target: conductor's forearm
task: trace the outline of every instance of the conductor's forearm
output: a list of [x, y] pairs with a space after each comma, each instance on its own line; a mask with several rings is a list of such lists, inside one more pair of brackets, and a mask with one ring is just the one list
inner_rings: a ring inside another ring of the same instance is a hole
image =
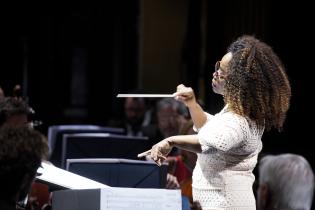
[[197, 135], [181, 135], [177, 136], [172, 136], [166, 139], [169, 143], [171, 146], [186, 150], [197, 153], [199, 153], [203, 150], [201, 150], [201, 146], [199, 142], [198, 137]]
[[207, 117], [203, 110], [198, 103], [194, 103], [188, 107], [189, 109], [190, 114], [194, 124], [197, 129], [199, 129], [206, 123], [207, 119]]

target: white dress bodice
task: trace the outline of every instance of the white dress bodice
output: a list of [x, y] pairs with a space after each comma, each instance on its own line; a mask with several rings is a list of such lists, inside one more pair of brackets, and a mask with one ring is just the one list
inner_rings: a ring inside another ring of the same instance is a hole
[[194, 200], [199, 202], [203, 210], [208, 210], [212, 209], [219, 210], [255, 210], [255, 199], [252, 188], [255, 178], [252, 172], [257, 162], [258, 153], [263, 149], [261, 139], [264, 128], [259, 128], [252, 122], [243, 117], [229, 111], [225, 107], [221, 112], [213, 116], [208, 114], [208, 120], [198, 132], [198, 138], [202, 148], [202, 152], [198, 154], [197, 162], [193, 174], [193, 196]]

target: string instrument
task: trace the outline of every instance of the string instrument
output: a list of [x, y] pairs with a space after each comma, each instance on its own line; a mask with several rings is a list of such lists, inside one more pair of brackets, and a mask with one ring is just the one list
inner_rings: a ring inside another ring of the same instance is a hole
[[42, 210], [47, 206], [51, 206], [51, 194], [49, 190], [49, 186], [45, 184], [37, 182], [34, 182], [31, 187], [31, 192], [29, 193], [27, 207], [26, 209], [29, 210]]

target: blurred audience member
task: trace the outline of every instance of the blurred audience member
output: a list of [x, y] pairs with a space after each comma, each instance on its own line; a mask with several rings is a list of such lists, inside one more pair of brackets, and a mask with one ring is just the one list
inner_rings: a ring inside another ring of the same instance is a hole
[[170, 136], [177, 135], [178, 135], [182, 127], [189, 117], [188, 109], [185, 107], [186, 106], [178, 101], [177, 101], [172, 98], [165, 98], [158, 101], [156, 106], [156, 110], [158, 129], [161, 135], [159, 140]]
[[4, 90], [3, 90], [1, 86], [0, 87], [0, 100], [3, 100], [5, 96]]
[[151, 121], [151, 114], [149, 110], [147, 108], [144, 98], [126, 98], [124, 105], [125, 114], [126, 118], [125, 125], [127, 135], [136, 136], [143, 136], [143, 132], [142, 130], [144, 127], [149, 125]]
[[257, 210], [310, 210], [312, 203], [314, 187], [314, 174], [310, 165], [306, 159], [300, 155], [290, 154], [283, 154], [279, 155], [267, 155], [260, 160], [259, 167], [259, 183], [257, 195]]
[[146, 129], [152, 122], [151, 116], [151, 111], [147, 105], [147, 104], [144, 98], [138, 98], [128, 97], [130, 98], [125, 98], [124, 105], [124, 118], [122, 119], [114, 120], [110, 120], [107, 126], [124, 128], [127, 136], [136, 136], [140, 137], [144, 136], [148, 136], [148, 134], [146, 134]]
[[[0, 127], [20, 127], [24, 126], [33, 127], [33, 123], [31, 118], [34, 113], [27, 103], [17, 94], [12, 97], [6, 97], [2, 100], [0, 100]], [[40, 207], [45, 204], [49, 202], [50, 193], [47, 185], [40, 183], [35, 182], [32, 185], [27, 205], [29, 208], [27, 209], [37, 210], [41, 209]]]
[[26, 102], [24, 100], [15, 98], [16, 97], [6, 97], [2, 100], [0, 100], [0, 127], [7, 126], [22, 126], [27, 124], [28, 122], [28, 116], [32, 113], [30, 108]]
[[166, 188], [169, 189], [179, 189], [180, 187], [180, 186], [176, 177], [173, 175], [169, 173], [167, 175]]
[[22, 93], [22, 89], [21, 85], [18, 84], [13, 87], [13, 91], [12, 96], [17, 99], [21, 99], [19, 100], [23, 99]]
[[38, 167], [41, 165], [41, 161], [47, 157], [48, 151], [48, 146], [45, 137], [37, 131], [36, 131], [25, 126], [13, 127], [7, 126], [0, 128], [0, 146], [1, 144], [0, 156], [0, 210], [12, 210], [17, 209], [17, 204], [25, 199], [30, 189], [36, 175]]

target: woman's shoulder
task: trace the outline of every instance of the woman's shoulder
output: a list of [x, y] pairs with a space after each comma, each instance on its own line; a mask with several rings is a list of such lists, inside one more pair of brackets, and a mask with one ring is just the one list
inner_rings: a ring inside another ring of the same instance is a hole
[[219, 121], [224, 121], [228, 123], [229, 122], [234, 123], [232, 122], [237, 123], [245, 123], [246, 125], [247, 121], [246, 117], [240, 115], [232, 111], [226, 110], [228, 111], [223, 112], [219, 115], [217, 116]]
[[244, 134], [252, 136], [262, 136], [263, 130], [264, 132], [264, 127], [260, 127], [253, 121], [244, 116], [242, 116], [236, 113], [231, 111], [228, 111], [223, 114], [221, 120], [224, 121], [227, 126], [228, 126], [238, 127]]
[[225, 135], [229, 136], [232, 133], [246, 134], [249, 130], [249, 126], [245, 118], [232, 112], [228, 111], [225, 112], [214, 116], [212, 120], [206, 123], [204, 127], [199, 131], [202, 131], [207, 133], [209, 132], [213, 133], [224, 132], [224, 136]]

